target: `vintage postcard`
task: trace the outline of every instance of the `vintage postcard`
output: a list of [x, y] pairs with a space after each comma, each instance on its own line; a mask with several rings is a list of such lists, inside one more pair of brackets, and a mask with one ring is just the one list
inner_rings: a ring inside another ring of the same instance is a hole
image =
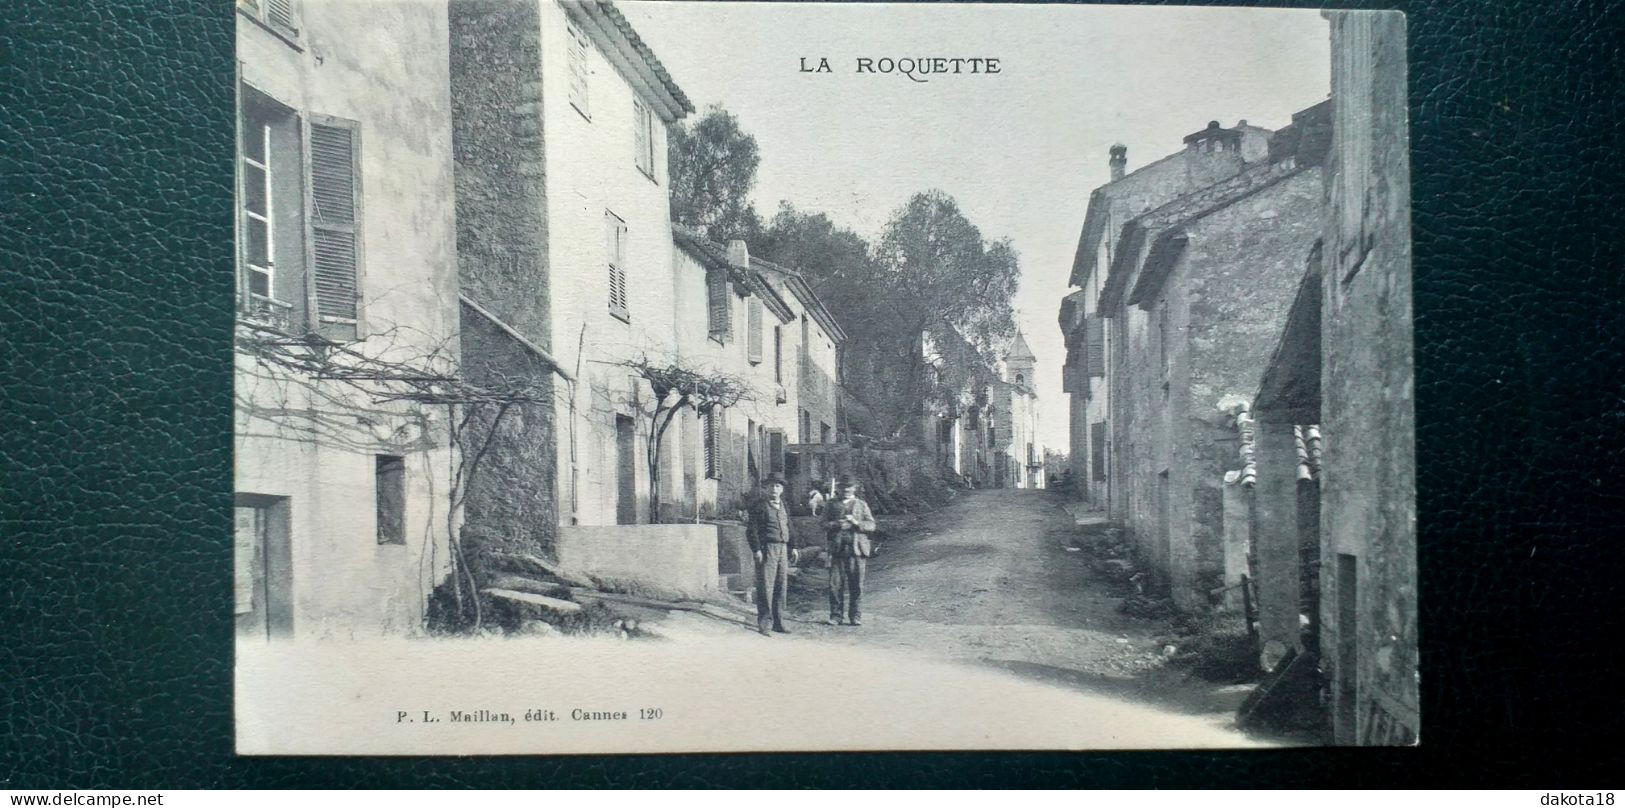
[[1191, 748], [1419, 743], [1405, 18], [1398, 13], [1132, 6], [665, 2], [593, 0], [236, 0], [238, 89], [235, 508], [236, 744], [240, 755], [423, 755], [759, 751]]

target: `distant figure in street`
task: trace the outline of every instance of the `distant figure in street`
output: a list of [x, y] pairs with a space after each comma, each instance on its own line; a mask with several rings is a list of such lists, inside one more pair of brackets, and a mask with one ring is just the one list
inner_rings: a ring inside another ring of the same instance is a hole
[[830, 616], [829, 625], [839, 625], [844, 621], [853, 626], [861, 625], [861, 597], [867, 561], [873, 553], [873, 547], [868, 535], [877, 528], [868, 503], [856, 497], [856, 484], [849, 478], [842, 478], [837, 487], [837, 500], [826, 506], [824, 524], [828, 538], [831, 563], [829, 582]]
[[789, 511], [783, 497], [787, 484], [783, 475], [772, 473], [763, 483], [763, 495], [752, 504], [747, 518], [747, 540], [753, 552], [756, 568], [758, 631], [765, 636], [771, 636], [770, 632], [790, 633], [782, 621], [787, 589], [789, 564], [799, 555], [793, 544]]
[[819, 488], [815, 487], [810, 487], [807, 499], [807, 505], [809, 513], [814, 516], [818, 516], [822, 514], [825, 506], [825, 497]]

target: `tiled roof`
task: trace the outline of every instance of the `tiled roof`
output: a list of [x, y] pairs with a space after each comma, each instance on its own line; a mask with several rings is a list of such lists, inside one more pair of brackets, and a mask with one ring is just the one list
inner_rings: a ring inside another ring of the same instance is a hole
[[[760, 274], [760, 270], [753, 267], [752, 271], [746, 272], [732, 265], [727, 254], [727, 248], [681, 225], [672, 225], [674, 243], [690, 252], [705, 265], [729, 272], [731, 278], [760, 298], [783, 321], [793, 320], [794, 314], [782, 297]], [[757, 261], [752, 259], [753, 266]]]
[[659, 92], [654, 93], [661, 106], [670, 108], [661, 115], [671, 121], [696, 111], [695, 107], [651, 49], [641, 38], [627, 19], [610, 0], [563, 0], [563, 5], [577, 16], [588, 22], [589, 33], [599, 37], [611, 38], [610, 44], [615, 44], [614, 53], [606, 53], [613, 61], [620, 60], [621, 69], [629, 69], [640, 74], [638, 81], [646, 84], [651, 78], [660, 85], [658, 91], [665, 93], [668, 98], [659, 98]]
[[695, 113], [695, 107], [671, 76], [668, 71], [619, 10], [610, 0], [595, 0], [596, 4], [626, 38], [653, 73], [659, 78], [665, 88], [679, 103], [687, 113]]

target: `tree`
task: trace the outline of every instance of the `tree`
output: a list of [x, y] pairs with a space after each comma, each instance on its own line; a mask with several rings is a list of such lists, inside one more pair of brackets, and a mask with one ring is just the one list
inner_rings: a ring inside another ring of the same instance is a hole
[[752, 240], [761, 230], [761, 220], [748, 199], [760, 160], [756, 139], [742, 130], [736, 117], [719, 106], [714, 105], [707, 108], [703, 117], [688, 126], [679, 125], [672, 130], [668, 146], [668, 163], [671, 186], [671, 215], [674, 222], [694, 229], [714, 240], [725, 242], [737, 238]]
[[878, 437], [899, 437], [930, 406], [946, 406], [962, 392], [977, 389], [991, 378], [992, 360], [1015, 330], [1011, 300], [1019, 275], [1019, 259], [1008, 240], [987, 242], [946, 193], [930, 191], [915, 195], [893, 215], [878, 244], [872, 248], [860, 235], [834, 225], [825, 214], [799, 211], [784, 203], [760, 238], [758, 252], [765, 257], [798, 268], [850, 335], [842, 354], [843, 386], [847, 396], [849, 424], [858, 432]]
[[644, 358], [623, 363], [651, 386], [653, 407], [646, 413], [649, 420], [649, 437], [646, 456], [650, 485], [650, 523], [661, 522], [660, 507], [661, 482], [660, 463], [664, 435], [677, 415], [687, 409], [692, 409], [703, 415], [717, 408], [731, 407], [753, 395], [748, 385], [737, 377], [690, 367], [677, 361], [661, 363]]

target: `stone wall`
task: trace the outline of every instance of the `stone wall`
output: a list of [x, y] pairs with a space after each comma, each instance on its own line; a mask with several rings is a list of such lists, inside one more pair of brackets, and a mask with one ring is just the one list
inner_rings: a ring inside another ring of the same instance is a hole
[[[510, 407], [497, 422], [495, 406], [484, 405], [464, 428], [459, 445], [467, 469], [478, 459], [467, 485], [462, 535], [475, 558], [485, 549], [548, 554], [553, 549], [557, 512], [553, 468], [557, 444], [551, 404], [529, 404]], [[462, 335], [465, 371], [470, 382], [495, 387], [521, 380], [541, 381], [543, 389], [554, 389], [549, 368], [540, 358], [465, 305]]]
[[[463, 294], [538, 346], [549, 346], [549, 278], [541, 97], [539, 21], [535, 4], [513, 0], [454, 0], [449, 8], [452, 141], [455, 164], [458, 270]], [[492, 433], [489, 407], [465, 430], [463, 452], [471, 458], [490, 439], [467, 493], [463, 534], [475, 556], [483, 547], [550, 553], [558, 521], [555, 468], [562, 441], [550, 406], [526, 406], [510, 409]], [[462, 307], [463, 361], [470, 381], [495, 386], [527, 382], [559, 394], [564, 389], [541, 358], [466, 305]]]
[[676, 593], [699, 595], [718, 589], [719, 561], [718, 526], [713, 524], [666, 524], [660, 525], [576, 526], [560, 528], [557, 547], [558, 562], [570, 569], [584, 572], [598, 579], [637, 583], [666, 594]]
[[[1331, 206], [1326, 232], [1322, 327], [1322, 430], [1325, 437], [1322, 495], [1322, 653], [1332, 686], [1334, 728], [1339, 743], [1403, 743], [1415, 740], [1418, 726], [1414, 426], [1410, 216], [1405, 43], [1405, 19], [1401, 13], [1332, 13], [1334, 139], [1327, 193]], [[1355, 594], [1338, 591], [1346, 582], [1338, 569], [1354, 573]], [[1355, 676], [1336, 670], [1349, 655], [1357, 660]], [[1343, 621], [1346, 604], [1356, 619], [1352, 628]]]

